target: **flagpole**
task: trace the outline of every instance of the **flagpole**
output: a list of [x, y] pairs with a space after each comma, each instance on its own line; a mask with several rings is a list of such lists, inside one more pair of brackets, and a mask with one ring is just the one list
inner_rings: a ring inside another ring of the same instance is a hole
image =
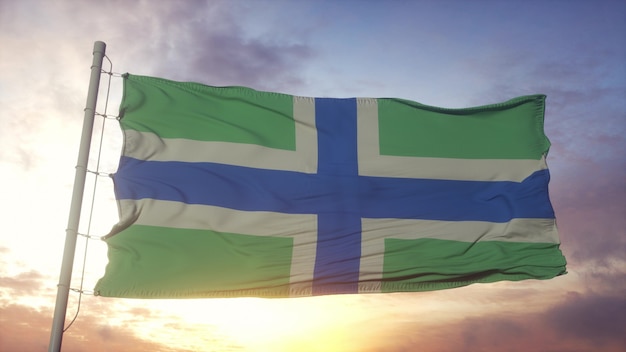
[[61, 347], [72, 274], [82, 202], [87, 172], [87, 168], [97, 100], [103, 59], [105, 55], [106, 43], [97, 40], [94, 45], [90, 80], [85, 110], [81, 137], [71, 202], [63, 256], [55, 306], [48, 352], [59, 352]]

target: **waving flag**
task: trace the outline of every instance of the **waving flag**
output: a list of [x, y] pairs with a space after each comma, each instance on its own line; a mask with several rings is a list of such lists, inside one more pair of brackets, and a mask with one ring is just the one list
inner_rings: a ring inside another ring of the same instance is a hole
[[121, 220], [107, 237], [109, 264], [94, 291], [100, 296], [158, 298], [257, 296], [262, 297], [286, 297], [349, 293], [415, 291], [433, 290], [503, 280], [549, 279], [565, 273], [565, 260], [560, 251], [554, 215], [548, 195], [549, 175], [545, 159], [550, 144], [543, 131], [545, 95], [522, 96], [499, 104], [463, 109], [438, 108], [400, 99], [351, 98], [347, 99], [300, 97], [236, 87], [215, 87], [126, 74], [120, 114], [125, 141], [119, 168], [113, 179]]

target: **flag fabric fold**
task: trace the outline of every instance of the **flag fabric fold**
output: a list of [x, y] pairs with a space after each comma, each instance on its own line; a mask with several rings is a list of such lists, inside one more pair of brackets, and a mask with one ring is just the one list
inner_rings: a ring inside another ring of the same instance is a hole
[[126, 74], [120, 112], [124, 143], [119, 167], [113, 178], [120, 220], [107, 237], [109, 264], [95, 288], [96, 295], [115, 297], [159, 298], [236, 297], [240, 296], [285, 297], [354, 293], [428, 291], [503, 280], [548, 279], [565, 273], [566, 262], [560, 250], [554, 214], [548, 195], [549, 172], [545, 161], [550, 144], [543, 130], [545, 95], [522, 96], [499, 104], [459, 109], [445, 109], [394, 98], [309, 98], [236, 87], [218, 87]]

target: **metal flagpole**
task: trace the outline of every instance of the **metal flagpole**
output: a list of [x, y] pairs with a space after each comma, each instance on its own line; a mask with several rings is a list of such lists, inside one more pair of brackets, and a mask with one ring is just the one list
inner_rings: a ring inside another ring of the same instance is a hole
[[105, 55], [106, 43], [97, 40], [94, 44], [90, 81], [88, 91], [78, 158], [71, 202], [63, 256], [52, 326], [48, 352], [60, 352], [62, 339], [72, 274], [80, 215], [87, 172], [87, 168], [99, 86], [103, 59]]

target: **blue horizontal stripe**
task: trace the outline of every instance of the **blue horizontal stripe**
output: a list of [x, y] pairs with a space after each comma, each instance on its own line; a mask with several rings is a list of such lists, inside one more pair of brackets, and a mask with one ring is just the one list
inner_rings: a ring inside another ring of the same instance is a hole
[[368, 177], [352, 175], [325, 175], [251, 168], [212, 163], [197, 163], [144, 161], [122, 156], [119, 169], [114, 176], [117, 199], [138, 199], [149, 198], [218, 206], [240, 210], [255, 211], [268, 211], [301, 214], [329, 214], [338, 213], [361, 218], [395, 218], [455, 221], [472, 220], [479, 221], [506, 222], [514, 218], [555, 218], [548, 196], [549, 170], [537, 171], [522, 182], [498, 181], [465, 181]]

